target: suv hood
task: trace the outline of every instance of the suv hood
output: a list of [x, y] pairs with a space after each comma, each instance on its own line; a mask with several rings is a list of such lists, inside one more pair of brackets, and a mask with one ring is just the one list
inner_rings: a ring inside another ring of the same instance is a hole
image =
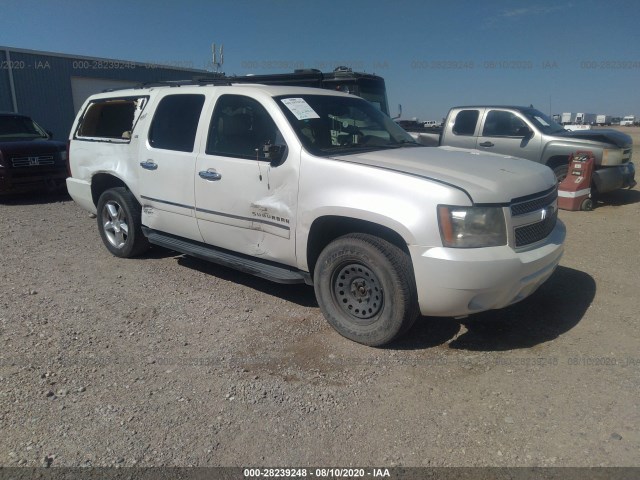
[[9, 141], [5, 140], [0, 140], [0, 150], [5, 156], [24, 155], [28, 154], [31, 155], [57, 152], [66, 150], [66, 143], [60, 141], [43, 139], [38, 139], [26, 140], [22, 139]]
[[611, 144], [621, 148], [627, 147], [632, 145], [632, 138], [627, 134], [611, 129], [604, 129], [600, 130], [582, 130], [561, 132], [553, 135], [562, 138], [574, 138], [578, 140], [590, 140], [596, 142]]
[[334, 159], [410, 174], [427, 178], [456, 187], [465, 191], [474, 203], [481, 204], [495, 203], [506, 204], [517, 198], [548, 190], [556, 185], [556, 179], [551, 169], [541, 164], [519, 158], [450, 147], [410, 147], [340, 156]]

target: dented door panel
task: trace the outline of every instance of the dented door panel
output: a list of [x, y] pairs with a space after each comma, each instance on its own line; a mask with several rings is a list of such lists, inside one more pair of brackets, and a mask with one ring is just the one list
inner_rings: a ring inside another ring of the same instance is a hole
[[272, 259], [285, 263], [295, 264], [295, 252], [293, 243], [295, 224], [295, 205], [297, 194], [297, 182], [295, 173], [290, 165], [285, 164], [275, 168], [269, 166], [269, 163], [217, 156], [202, 155], [197, 159], [196, 172], [214, 170], [221, 175], [219, 180], [208, 181], [197, 175], [195, 179], [196, 215], [204, 242], [242, 253]]

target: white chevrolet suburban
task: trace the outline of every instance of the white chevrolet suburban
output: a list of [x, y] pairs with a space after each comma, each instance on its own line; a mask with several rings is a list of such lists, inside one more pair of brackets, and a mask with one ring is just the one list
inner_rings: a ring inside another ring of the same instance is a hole
[[183, 83], [115, 91], [91, 96], [80, 110], [70, 132], [68, 192], [79, 205], [97, 215], [98, 230], [108, 251], [121, 258], [142, 254], [150, 243], [282, 283], [304, 282], [314, 286], [320, 310], [335, 329], [350, 340], [373, 346], [385, 344], [407, 331], [419, 315], [460, 316], [503, 307], [528, 297], [553, 273], [563, 252], [565, 229], [557, 217], [556, 179], [548, 167], [528, 161], [455, 149], [423, 147], [368, 101], [351, 95], [311, 88], [213, 83], [202, 85]]

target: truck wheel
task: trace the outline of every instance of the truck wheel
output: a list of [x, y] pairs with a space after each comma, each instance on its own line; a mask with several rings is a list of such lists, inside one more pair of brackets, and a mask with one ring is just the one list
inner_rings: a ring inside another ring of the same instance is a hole
[[333, 328], [345, 337], [359, 343], [371, 346], [380, 346], [390, 342], [408, 330], [412, 326], [419, 314], [413, 269], [409, 256], [399, 248], [391, 243], [369, 234], [350, 234], [339, 238], [328, 245], [319, 256], [314, 273], [314, 288], [321, 311]]
[[98, 212], [97, 219], [99, 232], [105, 246], [113, 255], [123, 258], [129, 258], [143, 253], [149, 246], [148, 242], [141, 229], [141, 208], [134, 196], [124, 186], [107, 190], [100, 196], [97, 207]]
[[569, 167], [568, 163], [564, 163], [566, 164], [555, 164], [557, 165], [551, 167], [557, 179], [559, 185], [566, 177], [568, 173], [568, 167]]

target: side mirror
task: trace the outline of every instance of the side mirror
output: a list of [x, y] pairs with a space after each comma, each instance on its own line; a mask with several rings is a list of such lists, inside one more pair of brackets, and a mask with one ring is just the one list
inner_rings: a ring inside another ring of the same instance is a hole
[[519, 137], [530, 138], [532, 137], [534, 132], [526, 126], [521, 126], [517, 131], [515, 135]]
[[265, 159], [269, 160], [272, 167], [276, 167], [282, 164], [286, 155], [287, 145], [278, 145], [269, 143], [263, 144], [262, 151]]
[[46, 130], [46, 132], [50, 139], [53, 138], [53, 134], [50, 130]]
[[402, 105], [400, 104], [398, 104], [398, 115], [394, 117], [392, 117], [392, 121], [393, 120], [399, 119], [402, 115]]

